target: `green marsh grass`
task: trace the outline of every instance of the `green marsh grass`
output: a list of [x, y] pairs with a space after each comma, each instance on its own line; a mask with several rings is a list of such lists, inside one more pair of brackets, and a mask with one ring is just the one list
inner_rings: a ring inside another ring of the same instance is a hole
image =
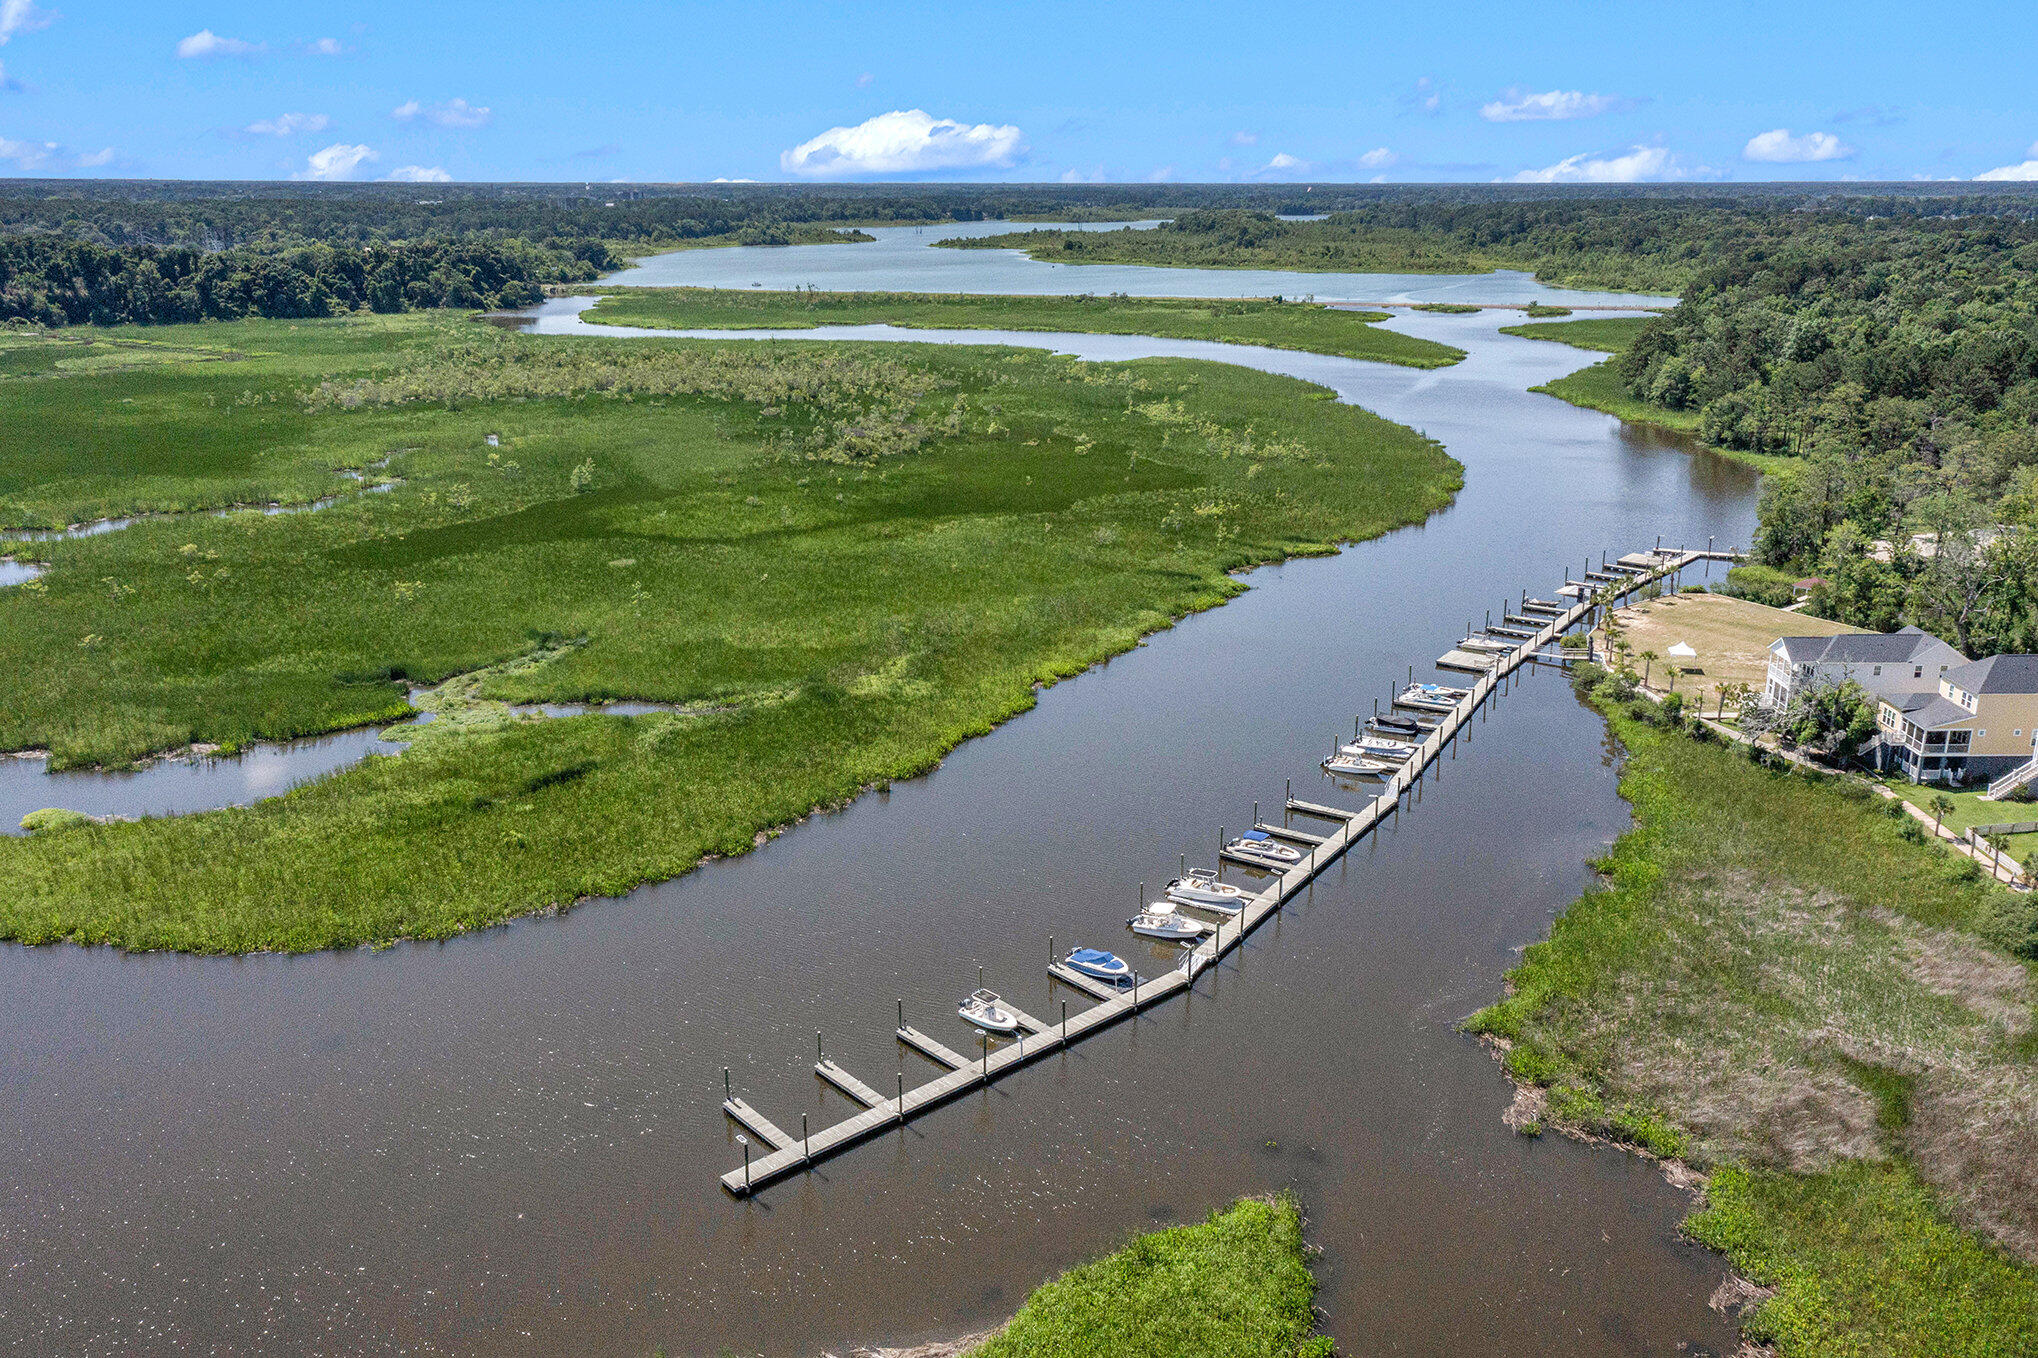
[[1547, 1089], [1554, 1120], [1690, 1160], [1715, 1172], [1711, 1204], [1689, 1227], [1757, 1282], [1782, 1288], [1749, 1327], [1788, 1355], [2031, 1352], [2038, 1334], [2038, 1082], [2031, 1051], [2032, 956], [2038, 955], [2038, 908], [1972, 875], [1934, 846], [1910, 842], [1867, 789], [1767, 770], [1731, 748], [1652, 725], [1647, 705], [1601, 701], [1627, 754], [1621, 785], [1636, 822], [1597, 865], [1605, 885], [1574, 902], [1510, 975], [1510, 996], [1472, 1019], [1471, 1029], [1507, 1038], [1510, 1073]]
[[[236, 745], [386, 720], [409, 711], [405, 691], [551, 649], [555, 658], [482, 679], [478, 697], [518, 701], [638, 698], [692, 705], [690, 713], [521, 723], [435, 740], [245, 809], [122, 824], [71, 826], [0, 843], [0, 937], [216, 952], [299, 950], [451, 934], [675, 875], [871, 785], [928, 771], [954, 744], [1032, 706], [1036, 686], [1070, 675], [1243, 588], [1233, 571], [1414, 523], [1449, 502], [1461, 473], [1436, 444], [1291, 379], [1182, 359], [1095, 365], [1014, 348], [537, 338], [423, 315], [314, 324], [248, 323], [193, 328], [245, 359], [0, 387], [0, 402], [81, 424], [114, 393], [178, 426], [131, 478], [153, 498], [200, 505], [232, 477], [268, 496], [351, 486], [330, 469], [390, 458], [393, 492], [351, 495], [316, 513], [155, 519], [102, 537], [24, 545], [51, 566], [42, 579], [0, 592], [0, 664], [22, 679], [0, 710], [0, 748], [49, 748], [55, 765], [114, 764], [195, 741]], [[124, 510], [118, 457], [19, 479], [16, 496]]]
[[1331, 1340], [1314, 1334], [1314, 1281], [1309, 1270], [1300, 1214], [1292, 1199], [1245, 1199], [1201, 1222], [1144, 1235], [1107, 1257], [1073, 1269], [1036, 1290], [1004, 1331], [968, 1352], [968, 1358], [1323, 1358], [1332, 1354]]
[[688, 288], [602, 290], [602, 301], [583, 316], [595, 323], [686, 329], [807, 328], [815, 326], [883, 323], [913, 328], [972, 328], [1147, 335], [1295, 349], [1423, 368], [1450, 366], [1465, 357], [1461, 349], [1377, 328], [1386, 312], [1336, 309], [1313, 303], [1251, 299], [1165, 299], [1112, 296], [1002, 296], [762, 291]]

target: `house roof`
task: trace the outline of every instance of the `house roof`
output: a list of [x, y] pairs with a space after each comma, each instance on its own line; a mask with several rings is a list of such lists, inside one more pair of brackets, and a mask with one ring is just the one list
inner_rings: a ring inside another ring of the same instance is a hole
[[1948, 671], [1944, 677], [1946, 681], [1971, 693], [2026, 694], [2038, 693], [2038, 654], [2005, 654], [1974, 661]]
[[1906, 719], [1923, 729], [1929, 730], [1963, 721], [1974, 720], [1978, 715], [1945, 698], [1935, 696], [1923, 705], [1905, 713]]
[[1778, 639], [1786, 661], [1795, 664], [1859, 664], [1915, 662], [1929, 657], [1933, 663], [1965, 663], [1965, 658], [1942, 640], [1913, 626], [1908, 626], [1892, 633], [1855, 633], [1830, 636], [1786, 637]]
[[1942, 701], [1936, 689], [1906, 692], [1893, 697], [1885, 697], [1882, 701], [1899, 711], [1908, 714], [1937, 701]]

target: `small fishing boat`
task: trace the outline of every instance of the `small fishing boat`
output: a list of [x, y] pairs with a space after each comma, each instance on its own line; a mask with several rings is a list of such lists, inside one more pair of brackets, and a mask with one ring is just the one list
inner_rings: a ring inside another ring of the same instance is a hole
[[1336, 776], [1352, 778], [1383, 779], [1391, 773], [1392, 766], [1341, 752], [1322, 761], [1321, 767], [1328, 773]]
[[1213, 870], [1195, 869], [1168, 883], [1166, 893], [1170, 899], [1182, 903], [1235, 908], [1250, 895], [1244, 889], [1233, 884], [1221, 882]]
[[1375, 714], [1368, 723], [1369, 727], [1388, 733], [1400, 732], [1411, 738], [1424, 730], [1433, 729], [1437, 722], [1433, 719], [1398, 713]]
[[1003, 1006], [1001, 999], [996, 993], [980, 988], [959, 1004], [958, 1014], [964, 1021], [986, 1031], [1007, 1034], [1016, 1033], [1021, 1026], [1017, 1016]]
[[1195, 899], [1184, 897], [1171, 890], [1166, 897], [1168, 902], [1180, 908], [1231, 917], [1240, 914], [1247, 896], [1242, 892], [1237, 897], [1225, 900]]
[[1435, 697], [1455, 702], [1470, 696], [1470, 689], [1430, 683], [1419, 683], [1410, 687]]
[[1109, 951], [1077, 947], [1063, 960], [1066, 967], [1085, 975], [1114, 984], [1130, 980], [1132, 975], [1130, 964]]
[[1143, 912], [1128, 920], [1128, 927], [1134, 932], [1143, 936], [1169, 941], [1186, 941], [1195, 939], [1206, 931], [1207, 926], [1179, 915], [1171, 902], [1161, 901], [1148, 906]]
[[1299, 862], [1302, 857], [1301, 851], [1275, 841], [1264, 831], [1246, 831], [1226, 846], [1227, 851], [1239, 857], [1282, 867]]
[[1459, 649], [1480, 653], [1495, 654], [1506, 654], [1518, 649], [1517, 645], [1504, 640], [1480, 635], [1471, 635], [1458, 643]]
[[1411, 743], [1381, 738], [1367, 738], [1340, 746], [1339, 753], [1392, 763], [1403, 763], [1414, 755], [1417, 747]]

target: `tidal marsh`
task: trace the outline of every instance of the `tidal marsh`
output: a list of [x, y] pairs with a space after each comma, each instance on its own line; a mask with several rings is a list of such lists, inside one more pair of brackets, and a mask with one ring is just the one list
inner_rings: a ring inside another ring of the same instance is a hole
[[226, 952], [436, 937], [676, 874], [874, 784], [928, 770], [956, 742], [1032, 705], [1033, 692], [1243, 588], [1233, 571], [1415, 522], [1450, 501], [1460, 470], [1435, 444], [1291, 379], [1182, 359], [1097, 365], [1015, 349], [536, 338], [430, 314], [314, 323], [250, 322], [152, 334], [232, 345], [242, 360], [0, 385], [0, 407], [78, 427], [110, 405], [151, 450], [135, 459], [111, 443], [6, 488], [56, 521], [141, 507], [122, 484], [179, 507], [322, 493], [384, 456], [403, 485], [311, 514], [152, 520], [100, 537], [19, 545], [51, 567], [39, 581], [0, 592], [0, 663], [24, 679], [0, 715], [0, 747], [50, 749], [55, 765], [114, 763], [201, 740], [227, 747], [407, 714], [406, 690], [556, 646], [556, 660], [500, 672], [481, 696], [516, 701], [647, 699], [692, 705], [687, 714], [576, 717], [433, 741], [249, 808], [128, 824], [72, 826], [0, 844], [0, 935]]

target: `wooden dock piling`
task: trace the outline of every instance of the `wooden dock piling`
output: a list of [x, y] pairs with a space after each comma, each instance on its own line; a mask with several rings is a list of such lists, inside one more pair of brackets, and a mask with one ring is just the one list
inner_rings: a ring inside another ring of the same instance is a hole
[[[1452, 705], [1435, 704], [1440, 720], [1415, 740], [1416, 749], [1400, 769], [1387, 776], [1385, 790], [1355, 811], [1296, 799], [1289, 779], [1283, 808], [1330, 823], [1336, 828], [1320, 836], [1262, 822], [1255, 801], [1253, 824], [1260, 833], [1309, 846], [1301, 861], [1285, 867], [1228, 854], [1224, 827], [1219, 826], [1219, 871], [1228, 857], [1268, 873], [1271, 880], [1245, 901], [1237, 915], [1207, 930], [1183, 955], [1180, 964], [1155, 977], [1136, 977], [1129, 991], [1078, 973], [1058, 959], [1050, 936], [1049, 974], [1096, 1003], [1072, 1015], [1064, 998], [1059, 1023], [1051, 1026], [1002, 1001], [1023, 1029], [1015, 1041], [994, 1051], [986, 1037], [980, 1055], [965, 1056], [904, 1021], [903, 998], [897, 1000], [897, 1040], [942, 1068], [936, 1077], [909, 1089], [900, 1071], [896, 1096], [883, 1096], [825, 1055], [822, 1034], [816, 1031], [816, 1074], [862, 1107], [859, 1113], [815, 1132], [802, 1114], [802, 1135], [796, 1140], [732, 1092], [726, 1066], [723, 1113], [757, 1138], [767, 1153], [755, 1158], [743, 1137], [744, 1165], [720, 1177], [723, 1188], [742, 1197], [1000, 1077], [1191, 987], [1198, 973], [1234, 949], [1296, 893], [1307, 891], [1316, 875], [1391, 816], [1397, 818], [1410, 789], [1419, 801], [1425, 774], [1440, 776], [1439, 758], [1477, 710], [1484, 720], [1486, 707], [1522, 667], [1601, 607], [1702, 561], [1739, 559], [1729, 552], [1661, 551], [1660, 541], [1645, 565], [1629, 557], [1610, 568], [1603, 552], [1599, 569], [1582, 572], [1597, 588], [1572, 580], [1584, 595], [1564, 609], [1523, 595], [1520, 614], [1503, 613], [1506, 638], [1520, 643], [1483, 666], [1466, 696]], [[1140, 909], [1146, 909], [1145, 884], [1140, 883]]]

